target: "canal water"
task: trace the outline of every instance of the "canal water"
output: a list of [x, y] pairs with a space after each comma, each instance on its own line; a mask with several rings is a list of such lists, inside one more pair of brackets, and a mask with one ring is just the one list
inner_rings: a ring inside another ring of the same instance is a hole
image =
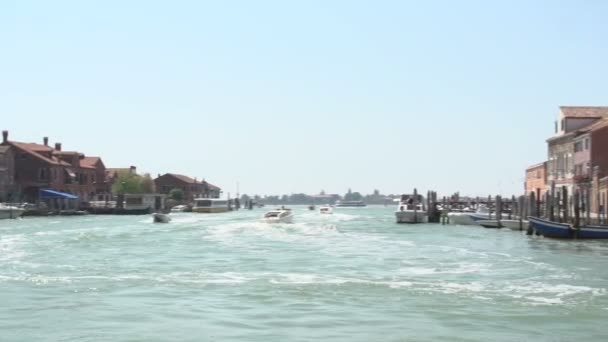
[[0, 221], [0, 341], [440, 341], [606, 341], [608, 337], [608, 243], [599, 241], [561, 241], [526, 236], [519, 232], [467, 226], [415, 225], [395, 225], [391, 206], [363, 208], [337, 208], [332, 216], [322, 216], [304, 207], [295, 207], [295, 224], [269, 225], [259, 221], [264, 209], [217, 214], [174, 213], [171, 224], [153, 224], [150, 216], [99, 216], [32, 218]]

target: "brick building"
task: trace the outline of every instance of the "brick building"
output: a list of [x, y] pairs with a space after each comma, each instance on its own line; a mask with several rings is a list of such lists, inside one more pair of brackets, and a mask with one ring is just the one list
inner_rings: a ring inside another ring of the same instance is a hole
[[[580, 138], [581, 132], [605, 118], [608, 118], [608, 107], [580, 107], [562, 106], [559, 111], [557, 120], [555, 123], [555, 135], [547, 140], [548, 146], [547, 179], [548, 184], [555, 181], [556, 186], [565, 186], [571, 192], [573, 188], [575, 176], [575, 153], [585, 151], [575, 151], [575, 142], [582, 142], [584, 147], [584, 138]], [[578, 164], [587, 169], [587, 165], [581, 165], [586, 157], [579, 153]]]
[[10, 146], [0, 146], [0, 202], [11, 202], [17, 194], [16, 193], [16, 187], [14, 177], [14, 149]]
[[40, 194], [40, 190], [49, 189], [78, 196], [80, 201], [87, 201], [95, 197], [97, 190], [96, 178], [97, 168], [103, 168], [103, 162], [97, 166], [90, 165], [82, 160], [86, 159], [83, 153], [72, 151], [62, 151], [62, 143], [56, 143], [54, 147], [49, 146], [48, 137], [43, 138], [43, 144], [12, 141], [8, 139], [9, 131], [3, 131], [3, 138], [1, 146], [10, 146], [14, 151], [14, 174], [16, 199], [29, 202], [38, 202]]
[[525, 193], [528, 194], [534, 192], [538, 195], [543, 193], [547, 187], [547, 162], [536, 164], [528, 167], [526, 170]]
[[169, 173], [159, 176], [154, 180], [158, 193], [167, 194], [173, 189], [181, 189], [184, 193], [184, 201], [191, 202], [195, 198], [199, 197], [210, 198], [219, 198], [222, 190], [218, 187], [205, 181], [198, 181], [190, 177], [184, 175]]

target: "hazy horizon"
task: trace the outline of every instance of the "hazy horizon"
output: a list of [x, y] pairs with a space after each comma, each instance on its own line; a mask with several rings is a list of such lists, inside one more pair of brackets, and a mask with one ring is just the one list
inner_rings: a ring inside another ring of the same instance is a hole
[[607, 27], [603, 19], [608, 3], [565, 1], [453, 2], [353, 1], [283, 3], [279, 1], [244, 2], [133, 2], [21, 1], [0, 5], [0, 32], [5, 53], [0, 56], [0, 112], [3, 119], [0, 128], [9, 130], [11, 140], [41, 143], [44, 136], [63, 144], [63, 150], [78, 150], [90, 156], [101, 156], [107, 167], [137, 166], [139, 172], [184, 174], [219, 185], [226, 194], [245, 194], [335, 193], [343, 195], [349, 188], [366, 195], [377, 189], [384, 194], [434, 190], [445, 196], [454, 192], [474, 196], [522, 194], [526, 166], [546, 160], [546, 140], [553, 132], [553, 122], [560, 105], [607, 105], [604, 82], [608, 73]]

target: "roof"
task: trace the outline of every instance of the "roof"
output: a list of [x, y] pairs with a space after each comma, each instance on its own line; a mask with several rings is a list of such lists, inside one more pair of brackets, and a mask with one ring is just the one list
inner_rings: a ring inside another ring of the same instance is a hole
[[526, 171], [531, 170], [542, 167], [545, 167], [546, 163], [547, 162], [540, 162], [542, 163], [538, 163], [527, 167], [526, 170]]
[[561, 106], [560, 110], [565, 117], [578, 118], [595, 118], [608, 117], [608, 106]]
[[608, 119], [603, 119], [585, 128], [585, 130], [591, 132], [596, 131], [603, 128], [608, 127]]
[[80, 160], [80, 166], [86, 168], [95, 168], [97, 163], [101, 161], [101, 158], [99, 157], [84, 157], [84, 158]]
[[205, 181], [206, 180], [200, 181], [198, 181], [188, 176], [179, 174], [170, 173], [166, 173], [166, 174], [162, 176], [170, 176], [188, 184], [206, 184], [209, 189], [216, 190], [220, 190], [222, 189], [212, 184]]
[[54, 150], [48, 146], [31, 143], [25, 143], [9, 141], [9, 144], [24, 152], [25, 152], [38, 159], [53, 165], [59, 165], [68, 166], [71, 165], [53, 156], [50, 157], [50, 158], [40, 153], [47, 152], [51, 152]]
[[167, 173], [166, 175], [172, 176], [173, 177], [183, 182], [190, 184], [193, 184], [200, 183], [187, 176], [179, 174]]

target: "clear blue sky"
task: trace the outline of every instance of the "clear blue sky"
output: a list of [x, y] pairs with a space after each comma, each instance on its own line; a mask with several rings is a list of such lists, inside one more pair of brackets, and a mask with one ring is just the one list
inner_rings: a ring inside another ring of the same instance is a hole
[[445, 194], [455, 191], [475, 195], [521, 193], [525, 167], [546, 158], [546, 138], [551, 134], [558, 105], [608, 105], [606, 86], [608, 78], [608, 2], [602, 1], [97, 1], [12, 1], [0, 3], [0, 129], [9, 129], [14, 140], [39, 141], [47, 134], [53, 142], [62, 141], [64, 148], [101, 156], [108, 167], [135, 166], [152, 174], [172, 172], [205, 178], [234, 194], [238, 180], [241, 193], [344, 192], [350, 187], [365, 194], [379, 188], [384, 194], [433, 189]]

